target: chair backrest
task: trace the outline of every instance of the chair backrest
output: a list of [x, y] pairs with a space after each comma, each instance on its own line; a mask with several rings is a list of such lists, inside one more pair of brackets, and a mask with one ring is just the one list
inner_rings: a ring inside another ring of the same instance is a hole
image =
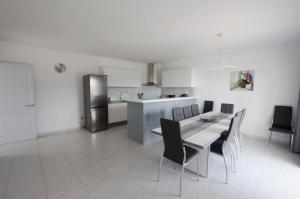
[[243, 121], [245, 117], [246, 113], [246, 108], [242, 109], [242, 112], [241, 121]]
[[223, 113], [227, 113], [232, 114], [234, 111], [234, 104], [232, 104], [222, 103], [221, 106], [221, 112]]
[[292, 107], [288, 106], [275, 106], [273, 121], [273, 122], [272, 126], [275, 127], [289, 129], [291, 129], [292, 113]]
[[246, 109], [244, 109], [246, 108], [242, 109], [242, 113], [240, 121], [239, 127], [239, 129], [241, 125], [244, 120], [246, 113]]
[[175, 121], [161, 118], [160, 120], [162, 133], [165, 148], [164, 151], [164, 157], [175, 162], [182, 165], [184, 156], [183, 147], [180, 129], [180, 125], [178, 121]]
[[239, 119], [237, 127], [236, 133], [240, 133], [240, 127], [243, 119], [243, 115], [244, 109], [240, 111], [235, 114], [235, 116], [239, 117]]
[[185, 119], [193, 117], [192, 116], [192, 110], [191, 106], [187, 106], [183, 108], [184, 110], [184, 117]]
[[226, 155], [230, 153], [231, 151], [231, 145], [234, 141], [234, 136], [235, 132], [237, 129], [240, 118], [240, 116], [236, 116], [232, 118], [231, 121], [227, 136], [227, 138], [224, 143], [222, 147], [223, 154]]
[[208, 112], [213, 111], [214, 101], [204, 101], [204, 104], [203, 113], [207, 113]]
[[199, 107], [198, 104], [193, 104], [192, 106], [191, 104], [192, 112], [192, 116], [195, 116], [200, 115]]
[[242, 110], [238, 112], [234, 115], [237, 116], [242, 116], [243, 112], [243, 110]]
[[179, 121], [184, 120], [184, 114], [183, 107], [179, 107], [181, 108], [174, 108], [172, 109], [173, 119], [175, 121]]

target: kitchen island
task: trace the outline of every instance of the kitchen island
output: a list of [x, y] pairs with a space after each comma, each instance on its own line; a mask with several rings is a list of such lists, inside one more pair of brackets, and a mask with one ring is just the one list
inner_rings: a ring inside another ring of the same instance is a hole
[[129, 100], [127, 103], [128, 111], [127, 109], [128, 134], [128, 138], [133, 140], [143, 145], [150, 143], [156, 140], [161, 139], [161, 136], [156, 135], [150, 132], [151, 130], [160, 126], [160, 118], [172, 119], [172, 108], [178, 107], [182, 107], [198, 103], [198, 97], [181, 97], [179, 98], [166, 98], [160, 99], [138, 100], [140, 99], [134, 100]]

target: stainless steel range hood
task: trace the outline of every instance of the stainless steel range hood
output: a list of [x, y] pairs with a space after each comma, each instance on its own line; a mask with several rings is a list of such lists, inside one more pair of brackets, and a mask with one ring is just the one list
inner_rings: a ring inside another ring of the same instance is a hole
[[147, 78], [147, 82], [143, 85], [146, 86], [160, 86], [157, 83], [157, 76], [155, 72], [155, 65], [154, 63], [150, 63], [147, 65], [148, 69]]

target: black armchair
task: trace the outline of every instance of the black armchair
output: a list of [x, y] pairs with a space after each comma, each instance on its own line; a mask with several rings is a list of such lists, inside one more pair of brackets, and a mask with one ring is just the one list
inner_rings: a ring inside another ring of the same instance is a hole
[[184, 118], [187, 119], [192, 117], [192, 107], [191, 106], [187, 106], [183, 108], [184, 110]]
[[234, 110], [234, 104], [232, 104], [222, 103], [221, 106], [221, 113], [224, 113], [233, 114]]
[[181, 108], [174, 108], [172, 109], [173, 119], [175, 121], [180, 121], [185, 119], [184, 115], [184, 111], [183, 107], [179, 107]]
[[164, 157], [165, 158], [178, 164], [181, 165], [180, 187], [179, 195], [181, 196], [182, 190], [181, 192], [182, 182], [182, 178], [184, 171], [185, 166], [193, 159], [197, 156], [198, 181], [199, 179], [199, 152], [195, 149], [192, 148], [188, 146], [184, 146], [182, 141], [181, 134], [180, 125], [178, 121], [171, 120], [165, 119], [160, 119], [162, 134], [165, 148], [164, 149], [163, 156], [162, 154], [161, 159], [158, 171], [158, 180], [159, 182], [160, 174], [160, 169], [162, 165], [163, 161]]
[[192, 116], [195, 116], [200, 115], [199, 107], [198, 104], [193, 104], [192, 106], [191, 104], [192, 112]]
[[213, 143], [211, 145], [210, 151], [218, 154], [223, 156], [225, 164], [226, 170], [226, 184], [228, 181], [228, 164], [226, 158], [229, 155], [231, 155], [231, 160], [233, 160], [234, 162], [234, 168], [236, 168], [235, 164], [235, 159], [233, 151], [232, 145], [234, 142], [234, 134], [238, 126], [240, 120], [240, 116], [236, 116], [231, 119], [230, 128], [217, 140]]
[[205, 113], [209, 112], [213, 110], [214, 102], [215, 101], [204, 101], [204, 104], [203, 113]]
[[288, 106], [275, 106], [273, 120], [272, 126], [269, 129], [270, 133], [269, 138], [269, 142], [270, 144], [273, 132], [283, 133], [288, 134], [293, 134], [292, 127], [292, 107]]

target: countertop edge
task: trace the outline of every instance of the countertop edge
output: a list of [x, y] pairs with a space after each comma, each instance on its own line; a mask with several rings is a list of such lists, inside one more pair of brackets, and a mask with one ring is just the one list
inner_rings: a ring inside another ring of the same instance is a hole
[[126, 102], [141, 103], [147, 103], [162, 102], [169, 101], [184, 100], [194, 99], [198, 99], [201, 97], [179, 97], [175, 98], [165, 98], [161, 99], [145, 100], [129, 100]]

